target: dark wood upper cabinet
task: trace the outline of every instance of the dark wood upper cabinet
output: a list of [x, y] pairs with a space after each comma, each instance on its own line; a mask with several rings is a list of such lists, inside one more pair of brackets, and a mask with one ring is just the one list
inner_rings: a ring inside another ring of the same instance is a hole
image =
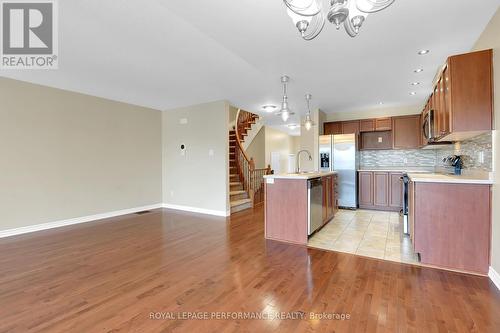
[[375, 119], [362, 119], [364, 120], [360, 120], [360, 132], [370, 132], [375, 131]]
[[412, 149], [419, 148], [422, 134], [421, 127], [421, 115], [414, 115], [410, 116], [392, 117], [392, 123], [393, 149]]
[[328, 122], [324, 123], [324, 135], [331, 135], [342, 134], [342, 122]]
[[375, 119], [375, 130], [378, 131], [387, 131], [392, 129], [392, 121], [390, 117], [386, 118], [381, 118]]
[[492, 130], [493, 112], [493, 105], [492, 50], [486, 50], [449, 57], [437, 81], [433, 91], [428, 101], [429, 109], [434, 110], [434, 135], [438, 141], [461, 141], [485, 132]]
[[346, 121], [342, 122], [342, 134], [359, 134], [360, 130], [360, 125], [358, 120], [354, 120], [356, 121]]
[[365, 132], [361, 133], [361, 141], [360, 150], [385, 150], [392, 149], [393, 145], [392, 138], [392, 131], [383, 131], [379, 132]]

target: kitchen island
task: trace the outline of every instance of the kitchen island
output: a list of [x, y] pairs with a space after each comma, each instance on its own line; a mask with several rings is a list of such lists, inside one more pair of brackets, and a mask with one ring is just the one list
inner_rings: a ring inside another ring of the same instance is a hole
[[493, 181], [489, 176], [466, 175], [458, 176], [433, 173], [434, 174], [409, 173], [409, 214], [410, 234], [414, 251], [419, 254], [422, 263], [442, 268], [485, 275], [488, 273], [490, 261], [491, 217], [491, 196], [490, 187]]
[[[320, 228], [334, 217], [337, 207], [336, 181], [337, 177], [337, 172], [312, 172], [308, 173], [282, 174], [264, 176], [265, 180], [265, 238], [285, 242], [306, 245], [310, 231], [309, 222], [313, 219]], [[316, 183], [321, 180], [321, 202], [309, 205], [308, 184], [312, 180]], [[321, 209], [318, 217], [315, 213], [311, 218], [312, 209], [318, 212], [318, 208]]]

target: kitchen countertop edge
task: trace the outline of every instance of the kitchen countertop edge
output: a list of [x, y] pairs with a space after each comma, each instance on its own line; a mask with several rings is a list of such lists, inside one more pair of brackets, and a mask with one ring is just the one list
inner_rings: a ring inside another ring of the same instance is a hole
[[331, 171], [329, 172], [319, 172], [300, 174], [284, 174], [266, 175], [262, 176], [266, 179], [290, 179], [305, 180], [327, 176], [337, 174], [337, 172], [335, 171]]
[[491, 185], [494, 183], [492, 179], [484, 178], [477, 178], [462, 176], [446, 175], [432, 174], [432, 178], [425, 174], [413, 173], [408, 173], [408, 177], [409, 177], [411, 181], [415, 182], [436, 183], [444, 183], [467, 184]]

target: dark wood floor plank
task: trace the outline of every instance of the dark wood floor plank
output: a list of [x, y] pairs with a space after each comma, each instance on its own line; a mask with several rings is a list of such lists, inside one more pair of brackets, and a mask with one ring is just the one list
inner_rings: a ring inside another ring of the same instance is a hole
[[[156, 210], [144, 215], [132, 215], [18, 236], [0, 240], [0, 332], [313, 332], [500, 332], [500, 294], [487, 278], [371, 259], [348, 254], [318, 250], [266, 240], [263, 236], [263, 208], [251, 211], [238, 213], [227, 219], [165, 210]], [[153, 320], [149, 318], [150, 312], [167, 312], [197, 311], [300, 312], [306, 316], [307, 320]], [[350, 314], [350, 320], [310, 320], [310, 312]]]

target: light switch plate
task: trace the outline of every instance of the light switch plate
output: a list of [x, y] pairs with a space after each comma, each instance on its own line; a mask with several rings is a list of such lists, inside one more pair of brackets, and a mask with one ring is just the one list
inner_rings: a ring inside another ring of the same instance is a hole
[[214, 156], [214, 150], [213, 149], [209, 149], [208, 154], [211, 158], [212, 157]]
[[274, 178], [267, 178], [266, 181], [267, 184], [274, 184]]
[[187, 124], [188, 123], [188, 119], [186, 118], [181, 118], [179, 121], [180, 124], [183, 125]]

